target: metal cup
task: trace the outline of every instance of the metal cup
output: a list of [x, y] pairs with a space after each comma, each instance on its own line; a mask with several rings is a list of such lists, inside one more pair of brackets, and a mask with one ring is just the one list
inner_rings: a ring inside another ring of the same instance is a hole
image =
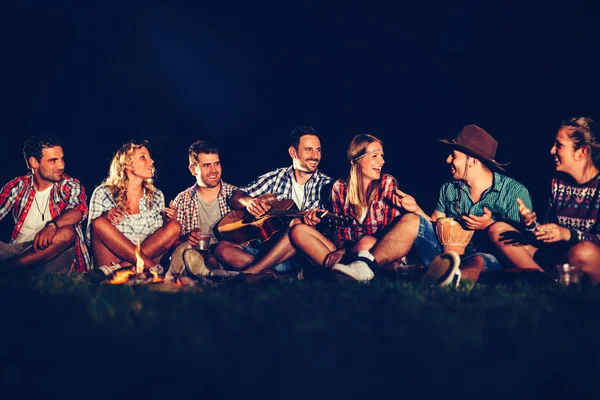
[[581, 280], [581, 268], [577, 266], [571, 265], [567, 263], [563, 263], [565, 264], [560, 264], [556, 266], [558, 272], [559, 280], [558, 282], [563, 286], [568, 286], [572, 284], [579, 284]]
[[201, 234], [198, 242], [194, 247], [198, 251], [206, 258], [208, 254], [211, 240], [211, 235], [205, 234]]

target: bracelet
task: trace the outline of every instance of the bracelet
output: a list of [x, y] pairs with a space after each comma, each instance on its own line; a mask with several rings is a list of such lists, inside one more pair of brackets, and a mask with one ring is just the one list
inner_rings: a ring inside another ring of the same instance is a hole
[[58, 229], [58, 227], [56, 221], [52, 220], [48, 221], [45, 225], [45, 227], [47, 227], [53, 225]]

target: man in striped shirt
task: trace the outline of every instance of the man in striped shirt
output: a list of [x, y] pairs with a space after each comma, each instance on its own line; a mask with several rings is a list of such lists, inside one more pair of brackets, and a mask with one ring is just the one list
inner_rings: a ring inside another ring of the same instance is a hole
[[[522, 184], [500, 173], [505, 167], [494, 160], [498, 142], [483, 129], [475, 125], [469, 125], [464, 127], [454, 140], [440, 140], [451, 148], [451, 152], [446, 160], [453, 178], [442, 186], [436, 208], [430, 217], [420, 208], [413, 197], [398, 190], [396, 204], [408, 211], [370, 251], [359, 255], [358, 259], [342, 270], [351, 271], [350, 275], [359, 281], [373, 275], [367, 270], [396, 261], [414, 249], [424, 265], [429, 268], [426, 274], [428, 280], [435, 283], [446, 284], [451, 282], [460, 265], [463, 278], [476, 281], [483, 270], [499, 270], [503, 268], [494, 255], [481, 251], [494, 249], [487, 235], [487, 228], [496, 221], [504, 221], [513, 224], [520, 224], [520, 217], [516, 197], [521, 199], [531, 209], [531, 198], [529, 192]], [[438, 219], [444, 217], [454, 218], [461, 222], [462, 227], [475, 232], [461, 259], [449, 256], [439, 257], [444, 250], [436, 234], [435, 223]]]
[[32, 173], [14, 179], [7, 183], [0, 193], [0, 221], [11, 211], [15, 222], [15, 226], [9, 243], [0, 242], [0, 271], [28, 269], [46, 273], [80, 272], [89, 271], [91, 259], [85, 243], [81, 223], [88, 213], [85, 191], [79, 181], [64, 174], [65, 163], [62, 146], [58, 138], [45, 134], [32, 137], [25, 142], [23, 150], [26, 164]]
[[175, 243], [176, 248], [171, 257], [167, 279], [186, 271], [191, 274], [205, 276], [210, 274], [219, 264], [208, 251], [203, 256], [199, 250], [204, 250], [205, 245], [202, 241], [210, 240], [207, 245], [213, 249], [218, 240], [213, 231], [216, 224], [231, 211], [227, 200], [237, 187], [222, 181], [222, 168], [218, 150], [214, 144], [207, 141], [199, 140], [190, 145], [188, 150], [189, 170], [196, 180], [195, 184], [177, 195], [165, 210], [167, 217], [178, 221], [181, 226], [181, 239]]
[[[327, 187], [331, 182], [331, 178], [317, 170], [321, 159], [321, 142], [314, 128], [307, 126], [302, 126], [294, 129], [290, 135], [290, 144], [288, 151], [293, 163], [291, 167], [277, 169], [261, 176], [256, 180], [234, 192], [230, 200], [231, 208], [240, 210], [244, 209], [255, 218], [265, 215], [272, 207], [259, 197], [266, 194], [274, 194], [278, 200], [287, 199], [292, 199], [300, 211], [323, 208], [322, 199]], [[241, 245], [227, 241], [220, 241], [215, 250], [216, 257], [224, 264], [236, 270], [241, 270], [247, 274], [259, 274], [271, 269], [280, 272], [285, 272], [296, 267], [296, 263], [292, 259], [296, 252], [288, 237], [289, 227], [283, 234], [264, 243], [259, 248]], [[314, 212], [303, 216], [303, 222], [312, 225], [321, 222]], [[294, 219], [291, 224], [299, 223], [300, 219]]]

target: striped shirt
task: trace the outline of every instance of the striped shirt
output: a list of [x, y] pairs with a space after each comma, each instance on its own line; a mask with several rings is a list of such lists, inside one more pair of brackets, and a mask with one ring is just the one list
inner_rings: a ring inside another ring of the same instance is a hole
[[[153, 195], [151, 208], [148, 206], [145, 193], [139, 201], [139, 208], [140, 212], [137, 214], [126, 214], [122, 221], [115, 226], [128, 239], [134, 244], [141, 243], [149, 236], [162, 226], [164, 222], [161, 212], [165, 209], [165, 202], [163, 193], [159, 190], [155, 189]], [[88, 222], [87, 226], [86, 235], [89, 244], [91, 240], [91, 225], [92, 221], [100, 216], [105, 212], [118, 206], [106, 185], [101, 185], [96, 188], [91, 196]]]
[[[456, 180], [445, 183], [441, 188], [436, 210], [450, 217], [455, 218], [470, 214], [481, 217], [484, 213], [484, 206], [492, 212], [492, 218], [495, 222], [502, 221], [520, 225], [521, 221], [516, 198], [520, 198], [528, 208], [532, 210], [532, 202], [529, 192], [524, 185], [513, 179], [494, 171], [492, 186], [483, 192], [478, 202], [473, 202], [468, 188], [463, 181]], [[476, 232], [473, 239], [467, 248], [467, 252], [476, 252], [474, 241], [481, 247], [485, 247], [489, 245], [487, 237]]]
[[600, 214], [600, 174], [584, 184], [578, 184], [568, 176], [560, 177], [553, 177], [551, 192], [546, 219], [547, 223], [555, 223], [571, 230], [571, 237], [570, 242], [574, 243], [579, 241], [588, 240], [600, 246], [600, 228], [598, 218]]
[[385, 173], [382, 177], [373, 202], [369, 205], [366, 215], [362, 223], [349, 202], [347, 195], [348, 193], [348, 184], [344, 180], [339, 179], [334, 183], [331, 194], [332, 209], [334, 213], [354, 219], [361, 230], [353, 229], [350, 227], [336, 227], [333, 234], [336, 245], [343, 245], [349, 242], [355, 242], [364, 235], [373, 235], [379, 232], [397, 218], [401, 216], [400, 210], [393, 205], [393, 197], [395, 192], [398, 187], [397, 182], [394, 177]]
[[[174, 200], [174, 206], [177, 210], [176, 220], [181, 224], [181, 235], [186, 235], [195, 229], [199, 228], [199, 217], [197, 197], [197, 184], [194, 185], [178, 194]], [[229, 196], [238, 188], [221, 180], [221, 187], [217, 199], [221, 218], [222, 218], [231, 211], [227, 201]]]
[[[11, 236], [11, 244], [15, 242], [31, 207], [36, 192], [33, 185], [33, 174], [28, 174], [12, 180], [5, 185], [0, 193], [0, 221], [11, 211], [15, 222], [15, 226]], [[84, 188], [78, 180], [63, 174], [62, 180], [53, 184], [49, 199], [49, 208], [51, 219], [55, 219], [66, 210], [73, 209], [80, 211], [83, 215], [82, 221], [86, 218], [88, 211], [85, 192]], [[81, 221], [74, 226], [76, 237], [76, 258], [71, 267], [71, 272], [81, 272], [88, 271], [91, 266], [91, 258], [85, 243]]]
[[[280, 168], [260, 176], [258, 179], [239, 189], [245, 192], [252, 197], [258, 197], [270, 193], [274, 194], [279, 200], [288, 199], [292, 199], [293, 166], [286, 168]], [[331, 178], [317, 170], [305, 184], [304, 197], [305, 195], [304, 206], [301, 210], [320, 208], [324, 206], [321, 197], [321, 192], [324, 186], [331, 183]]]
[[[519, 224], [521, 221], [516, 198], [520, 198], [529, 209], [532, 209], [532, 201], [528, 190], [520, 183], [513, 179], [496, 172], [494, 172], [492, 186], [484, 191], [479, 201], [473, 202], [468, 188], [463, 181], [456, 180], [445, 183], [441, 188], [437, 205], [436, 210], [444, 214], [448, 217], [458, 217], [470, 214], [480, 216], [484, 213], [483, 208], [486, 207], [492, 212], [492, 219], [495, 221], [503, 221]], [[458, 211], [455, 209], [458, 202]]]

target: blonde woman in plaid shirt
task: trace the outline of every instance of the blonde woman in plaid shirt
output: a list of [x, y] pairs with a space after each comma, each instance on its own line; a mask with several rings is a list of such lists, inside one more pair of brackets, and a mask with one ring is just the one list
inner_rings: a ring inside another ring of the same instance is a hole
[[331, 201], [333, 212], [339, 215], [349, 217], [357, 223], [353, 227], [336, 227], [332, 240], [324, 235], [313, 227], [306, 225], [293, 226], [290, 236], [295, 247], [301, 250], [313, 264], [330, 269], [343, 259], [350, 260], [361, 251], [368, 251], [374, 246], [384, 229], [397, 220], [401, 215], [400, 208], [395, 206], [394, 200], [398, 187], [396, 179], [390, 175], [381, 173], [385, 161], [382, 141], [370, 134], [359, 134], [353, 138], [348, 148], [347, 155], [351, 165], [349, 176], [347, 180], [338, 179], [333, 186], [331, 194]]
[[164, 194], [153, 185], [154, 170], [154, 162], [150, 155], [148, 141], [136, 142], [131, 141], [121, 146], [112, 159], [108, 176], [102, 184], [95, 189], [91, 197], [88, 223], [86, 235], [92, 249], [95, 267], [108, 276], [120, 268], [136, 265], [135, 249], [139, 242], [141, 249], [141, 256], [145, 269], [150, 269], [160, 274], [164, 272], [163, 267], [158, 262], [179, 236], [180, 224], [175, 220], [163, 221], [163, 212], [165, 208]]
[[199, 251], [193, 248], [198, 244], [201, 234], [211, 235], [211, 247], [216, 244], [217, 238], [213, 231], [214, 227], [230, 210], [228, 199], [237, 187], [222, 181], [222, 168], [218, 149], [211, 142], [200, 140], [191, 144], [188, 150], [189, 170], [196, 180], [195, 184], [177, 195], [165, 211], [168, 217], [177, 220], [181, 225], [181, 237], [175, 244], [176, 248], [171, 256], [170, 268], [167, 274], [169, 278], [184, 273], [203, 276], [210, 275], [212, 270], [219, 268], [218, 262], [211, 253], [206, 259]]

